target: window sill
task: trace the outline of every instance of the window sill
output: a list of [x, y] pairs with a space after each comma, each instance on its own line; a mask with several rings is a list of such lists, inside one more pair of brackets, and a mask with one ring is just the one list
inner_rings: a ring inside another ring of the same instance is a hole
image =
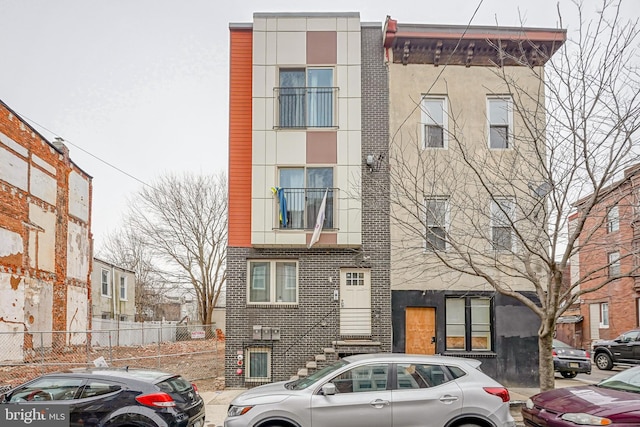
[[252, 308], [298, 308], [298, 303], [256, 303], [248, 302], [245, 307]]
[[465, 350], [456, 351], [449, 350], [440, 354], [447, 356], [463, 357], [472, 358], [497, 358], [497, 353], [490, 351], [463, 351]]

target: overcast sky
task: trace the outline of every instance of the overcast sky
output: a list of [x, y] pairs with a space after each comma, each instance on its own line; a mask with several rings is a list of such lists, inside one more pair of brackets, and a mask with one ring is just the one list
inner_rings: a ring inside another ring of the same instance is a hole
[[[287, 0], [260, 1], [252, 0], [0, 0], [0, 98], [52, 142], [57, 135], [67, 141], [72, 160], [93, 178], [92, 229], [98, 250], [105, 233], [118, 227], [128, 199], [143, 185], [168, 172], [212, 173], [227, 168], [229, 22], [251, 22], [253, 12], [359, 12], [362, 21], [383, 23], [387, 14], [402, 23], [501, 25], [558, 28], [557, 3], [563, 13], [563, 27], [570, 30], [578, 25], [575, 9], [569, 0], [392, 0], [325, 0], [318, 2]], [[627, 0], [625, 8], [626, 15], [640, 17], [640, 0]], [[586, 0], [585, 12], [591, 16], [601, 0]]]

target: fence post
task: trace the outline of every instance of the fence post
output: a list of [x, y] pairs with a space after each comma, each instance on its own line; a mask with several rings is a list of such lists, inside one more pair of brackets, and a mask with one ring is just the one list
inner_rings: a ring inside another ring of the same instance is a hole
[[[44, 349], [43, 336], [44, 332], [42, 330], [40, 333], [40, 343], [41, 357], [40, 374], [43, 375], [44, 373]], [[52, 344], [53, 342], [53, 336], [52, 338]]]
[[111, 332], [112, 332], [110, 329], [109, 334], [109, 363], [111, 366], [113, 362], [112, 351], [112, 336]]
[[161, 355], [161, 343], [162, 327], [162, 323], [158, 329], [158, 336], [157, 353], [158, 357], [157, 366], [159, 370], [161, 367], [161, 359], [160, 361]]

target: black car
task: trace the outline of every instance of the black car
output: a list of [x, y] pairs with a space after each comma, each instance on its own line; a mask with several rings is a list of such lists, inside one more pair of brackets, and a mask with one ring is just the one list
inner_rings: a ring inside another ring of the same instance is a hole
[[0, 396], [0, 405], [25, 402], [38, 405], [48, 405], [55, 404], [68, 405], [69, 413], [69, 426], [98, 427], [106, 426], [113, 427], [129, 426], [144, 427], [203, 427], [205, 419], [204, 403], [195, 386], [178, 375], [153, 370], [126, 368], [94, 368], [88, 369], [72, 370], [44, 375], [6, 392]]
[[554, 339], [553, 342], [553, 350], [554, 370], [559, 373], [565, 378], [574, 378], [579, 373], [591, 374], [591, 361], [589, 353], [582, 349], [574, 348], [564, 342]]
[[636, 364], [640, 363], [640, 329], [634, 329], [624, 333], [613, 340], [606, 340], [596, 341], [593, 345], [594, 362], [599, 369], [604, 370], [611, 370], [614, 365], [623, 364]]

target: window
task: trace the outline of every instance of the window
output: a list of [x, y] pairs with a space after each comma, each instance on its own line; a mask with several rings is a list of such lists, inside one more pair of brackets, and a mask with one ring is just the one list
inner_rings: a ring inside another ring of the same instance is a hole
[[511, 251], [513, 248], [512, 222], [514, 219], [514, 201], [510, 198], [501, 198], [491, 201], [491, 239], [494, 250], [499, 251]]
[[607, 213], [607, 232], [610, 233], [615, 232], [619, 230], [619, 211], [618, 206], [612, 206]]
[[425, 247], [427, 251], [442, 251], [446, 250], [446, 237], [449, 220], [449, 205], [448, 198], [444, 197], [437, 197], [433, 198], [428, 198], [425, 203], [426, 210], [426, 232]]
[[338, 376], [331, 380], [339, 393], [350, 393], [386, 390], [387, 386], [388, 373], [389, 369], [388, 364], [376, 364], [370, 365], [359, 366], [344, 372]]
[[101, 273], [101, 292], [103, 296], [111, 296], [110, 275], [110, 271], [102, 268]]
[[608, 328], [609, 326], [609, 304], [607, 303], [601, 303], [600, 306], [600, 323], [599, 327], [602, 328]]
[[448, 298], [446, 301], [446, 351], [489, 351], [492, 349], [491, 332], [492, 328], [491, 319], [491, 299], [484, 297], [469, 297], [459, 298]]
[[609, 272], [609, 277], [616, 277], [620, 275], [620, 256], [619, 252], [613, 252], [608, 254]]
[[41, 378], [26, 386], [17, 390], [9, 396], [9, 402], [39, 401], [64, 400], [69, 400], [74, 398], [78, 390], [83, 383], [83, 379], [67, 378], [52, 378]]
[[268, 382], [271, 378], [271, 350], [268, 348], [247, 348], [245, 379], [248, 382]]
[[489, 136], [489, 147], [493, 149], [506, 149], [511, 148], [512, 122], [512, 102], [511, 97], [490, 97], [488, 100]]
[[439, 365], [407, 364], [397, 364], [397, 389], [413, 389], [434, 387], [442, 384], [450, 380], [443, 366]]
[[297, 302], [297, 261], [264, 261], [249, 261], [249, 290], [248, 295], [250, 303], [292, 304]]
[[117, 384], [113, 384], [105, 382], [95, 381], [90, 381], [84, 388], [80, 397], [81, 399], [86, 398], [98, 396], [115, 392], [121, 389], [121, 386]]
[[[333, 177], [333, 167], [318, 167], [314, 168], [279, 168], [279, 183], [284, 192], [284, 207], [281, 199], [279, 209], [286, 209], [286, 224], [282, 219], [279, 224], [280, 228], [299, 229], [310, 229], [314, 228], [323, 199], [326, 191], [327, 197], [325, 208], [325, 217], [323, 228], [334, 228], [334, 200]], [[280, 218], [285, 217], [281, 212]]]
[[448, 117], [447, 102], [445, 97], [423, 97], [422, 101], [421, 116], [423, 148], [447, 148]]
[[281, 69], [279, 75], [278, 99], [279, 103], [279, 127], [284, 128], [327, 127], [334, 127], [334, 103], [333, 68], [309, 68], [307, 69]]
[[122, 276], [120, 278], [120, 300], [126, 301], [127, 299], [127, 284], [126, 277]]

